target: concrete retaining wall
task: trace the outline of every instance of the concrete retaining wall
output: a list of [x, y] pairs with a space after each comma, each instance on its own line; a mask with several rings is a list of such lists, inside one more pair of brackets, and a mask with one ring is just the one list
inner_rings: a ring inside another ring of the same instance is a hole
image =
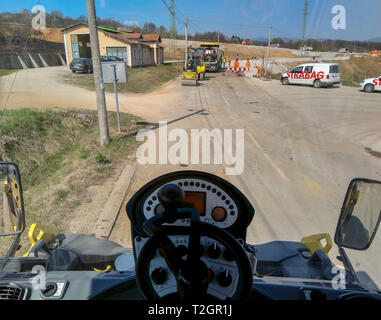
[[0, 69], [22, 69], [44, 67], [65, 65], [65, 55], [61, 53], [51, 53], [47, 54], [33, 53], [0, 53]]

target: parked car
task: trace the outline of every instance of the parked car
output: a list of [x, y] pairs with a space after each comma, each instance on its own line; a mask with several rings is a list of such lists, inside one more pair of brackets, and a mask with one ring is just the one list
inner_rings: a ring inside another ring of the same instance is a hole
[[375, 91], [381, 91], [381, 76], [376, 78], [371, 78], [363, 80], [360, 85], [362, 91], [364, 91], [368, 93], [371, 93]]
[[115, 56], [102, 56], [101, 58], [101, 62], [105, 62], [118, 61], [122, 61], [124, 60], [120, 58]]
[[73, 73], [79, 72], [88, 73], [92, 73], [93, 71], [93, 66], [92, 59], [88, 58], [75, 58], [70, 64], [70, 68]]
[[340, 67], [338, 64], [326, 63], [307, 63], [296, 67], [292, 70], [286, 73], [283, 73], [281, 77], [281, 82], [283, 85], [294, 84], [312, 85], [316, 88], [320, 88], [324, 86], [331, 87], [336, 84], [341, 84], [340, 75]]

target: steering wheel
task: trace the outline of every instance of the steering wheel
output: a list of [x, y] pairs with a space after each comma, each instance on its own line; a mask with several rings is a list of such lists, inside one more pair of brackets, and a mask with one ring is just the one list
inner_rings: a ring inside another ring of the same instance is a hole
[[[150, 236], [140, 252], [136, 265], [136, 274], [138, 287], [146, 300], [158, 300], [163, 299], [157, 293], [153, 285], [150, 270], [150, 263], [157, 253], [159, 251], [176, 280], [177, 286], [177, 292], [175, 293], [181, 301], [199, 300], [207, 298], [207, 294], [208, 286], [211, 280], [211, 271], [201, 259], [200, 250], [200, 240], [202, 236], [215, 240], [232, 254], [231, 260], [235, 262], [238, 272], [238, 279], [234, 293], [229, 298], [233, 300], [243, 300], [248, 298], [252, 289], [252, 269], [247, 255], [244, 249], [236, 239], [229, 233], [213, 225], [207, 224], [200, 221], [200, 214], [198, 210], [193, 208], [184, 208], [184, 192], [177, 185], [171, 184], [163, 187], [158, 194], [159, 199], [165, 209], [164, 213], [155, 216], [144, 223], [144, 228]], [[162, 223], [170, 223], [175, 221], [180, 218], [191, 218], [191, 226], [187, 229], [189, 236], [187, 259], [183, 261], [182, 257], [162, 227]]]

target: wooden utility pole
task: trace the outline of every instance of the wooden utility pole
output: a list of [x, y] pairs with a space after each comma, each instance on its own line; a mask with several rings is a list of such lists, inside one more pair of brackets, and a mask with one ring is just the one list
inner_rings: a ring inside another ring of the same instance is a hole
[[99, 41], [98, 34], [98, 30], [96, 24], [96, 14], [95, 9], [94, 0], [87, 0], [87, 5], [88, 23], [90, 35], [91, 50], [92, 56], [94, 79], [96, 93], [96, 97], [98, 113], [98, 118], [100, 134], [100, 141], [102, 146], [109, 143], [109, 131], [107, 115], [105, 95], [102, 69], [100, 55]]
[[269, 54], [271, 42], [272, 32], [272, 27], [270, 27], [269, 34], [268, 44], [267, 53], [266, 61], [265, 72], [265, 76], [267, 76], [267, 72], [269, 61]]
[[188, 60], [188, 19], [186, 16], [185, 21], [185, 36], [186, 52], [186, 60]]

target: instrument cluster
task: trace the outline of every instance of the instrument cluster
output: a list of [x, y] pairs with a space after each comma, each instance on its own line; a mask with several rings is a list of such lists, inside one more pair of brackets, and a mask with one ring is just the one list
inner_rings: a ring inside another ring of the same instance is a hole
[[[238, 206], [229, 194], [224, 190], [215, 184], [211, 182], [195, 178], [186, 178], [182, 179], [178, 179], [170, 182], [179, 186], [185, 193], [185, 203], [191, 203], [200, 213], [200, 217], [201, 221], [207, 223], [215, 225], [223, 229], [229, 228], [236, 222], [239, 212]], [[147, 220], [151, 218], [155, 215], [163, 212], [164, 210], [158, 199], [157, 193], [164, 184], [157, 188], [147, 196], [146, 200], [144, 201], [142, 209], [144, 217]], [[170, 225], [175, 226], [190, 226], [190, 219], [180, 219]]]

